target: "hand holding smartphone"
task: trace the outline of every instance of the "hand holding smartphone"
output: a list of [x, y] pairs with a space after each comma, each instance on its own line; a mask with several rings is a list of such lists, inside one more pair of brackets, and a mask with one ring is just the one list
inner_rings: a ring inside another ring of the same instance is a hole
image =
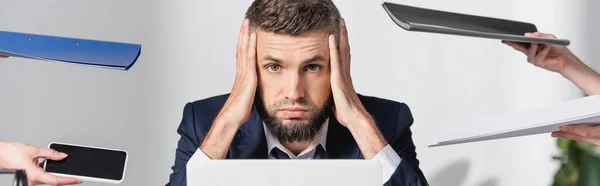
[[44, 170], [49, 173], [60, 176], [74, 177], [86, 181], [114, 184], [119, 184], [123, 182], [125, 176], [127, 160], [128, 159], [127, 152], [123, 150], [104, 148], [70, 144], [64, 143], [53, 142], [49, 144], [49, 148], [61, 152], [68, 154], [67, 158], [60, 161], [46, 160], [44, 164]]

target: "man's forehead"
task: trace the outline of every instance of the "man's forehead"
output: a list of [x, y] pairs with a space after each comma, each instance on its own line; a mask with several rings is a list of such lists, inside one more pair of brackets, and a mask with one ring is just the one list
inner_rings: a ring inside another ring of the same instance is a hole
[[257, 45], [260, 47], [267, 47], [271, 46], [276, 47], [297, 47], [318, 46], [322, 47], [324, 46], [328, 46], [328, 38], [329, 34], [327, 32], [320, 30], [313, 30], [315, 31], [310, 31], [303, 33], [299, 35], [295, 35], [279, 34], [271, 32], [259, 31], [257, 33]]

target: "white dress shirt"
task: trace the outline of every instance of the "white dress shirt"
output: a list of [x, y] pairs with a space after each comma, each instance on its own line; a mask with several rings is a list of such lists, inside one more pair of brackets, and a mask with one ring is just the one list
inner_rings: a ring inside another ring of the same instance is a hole
[[[314, 138], [309, 147], [300, 153], [296, 156], [279, 142], [276, 137], [273, 136], [264, 125], [263, 122], [263, 127], [265, 132], [268, 150], [267, 153], [269, 159], [275, 159], [270, 152], [273, 148], [277, 148], [285, 153], [292, 159], [313, 159], [316, 152], [316, 148], [319, 144], [326, 150], [326, 144], [328, 124], [328, 120], [326, 120], [322, 127], [320, 131]], [[377, 153], [375, 157], [371, 160], [377, 160], [381, 162], [382, 168], [382, 184], [388, 181], [391, 177], [400, 163], [401, 159], [391, 146], [388, 143], [384, 149]], [[205, 161], [212, 160], [198, 148], [189, 160], [188, 165], [191, 161], [193, 165], [198, 161]]]

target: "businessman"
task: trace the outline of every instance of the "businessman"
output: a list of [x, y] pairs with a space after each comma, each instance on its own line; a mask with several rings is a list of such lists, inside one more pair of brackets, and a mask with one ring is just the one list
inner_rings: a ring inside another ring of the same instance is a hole
[[[565, 46], [551, 45], [525, 44], [506, 41], [502, 42], [525, 54], [529, 62], [536, 66], [550, 71], [557, 72], [575, 84], [588, 95], [596, 95], [600, 94], [600, 75], [584, 63]], [[567, 125], [560, 128], [560, 130], [552, 133], [552, 137], [560, 137], [572, 139], [581, 142], [590, 143], [600, 147], [600, 126]], [[537, 33], [527, 33], [524, 35], [530, 37], [551, 38], [556, 39], [555, 35], [536, 32]]]
[[420, 169], [410, 128], [413, 120], [409, 107], [405, 104], [389, 100], [356, 94], [350, 74], [350, 50], [345, 23], [331, 0], [257, 0], [248, 8], [240, 34], [237, 47], [236, 78], [230, 94], [217, 96], [186, 104], [181, 123], [177, 131], [181, 137], [176, 152], [176, 158], [168, 185], [186, 185], [186, 164], [222, 159], [372, 159], [382, 162], [382, 184], [414, 186], [428, 185]]

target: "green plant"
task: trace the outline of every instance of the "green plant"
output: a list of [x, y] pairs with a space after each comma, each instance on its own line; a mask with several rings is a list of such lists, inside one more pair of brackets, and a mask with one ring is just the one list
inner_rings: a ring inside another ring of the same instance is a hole
[[562, 156], [555, 158], [561, 161], [561, 166], [554, 176], [554, 181], [553, 186], [600, 186], [600, 152], [597, 147], [591, 144], [577, 142], [573, 140], [562, 138], [557, 138], [557, 144], [562, 153]]

